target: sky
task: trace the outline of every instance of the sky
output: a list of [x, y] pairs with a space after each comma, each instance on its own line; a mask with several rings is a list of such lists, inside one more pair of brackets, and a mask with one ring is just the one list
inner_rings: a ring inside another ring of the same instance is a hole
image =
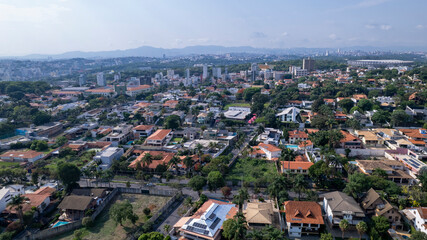
[[427, 0], [421, 0], [238, 0], [70, 0], [0, 0], [0, 56], [20, 56], [30, 54], [56, 54], [71, 51], [103, 51], [134, 48], [142, 46], [149, 46], [167, 48], [178, 48], [197, 45], [245, 46], [269, 48], [318, 47], [340, 47], [363, 46], [386, 47], [402, 46], [427, 47]]

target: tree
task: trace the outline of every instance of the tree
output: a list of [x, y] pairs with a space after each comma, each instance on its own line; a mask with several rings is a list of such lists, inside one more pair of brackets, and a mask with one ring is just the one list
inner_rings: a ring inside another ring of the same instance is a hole
[[231, 188], [227, 186], [225, 186], [221, 188], [221, 191], [224, 197], [225, 198], [227, 199], [231, 194]]
[[278, 202], [282, 203], [288, 199], [288, 190], [290, 187], [290, 183], [288, 178], [284, 175], [276, 175], [271, 183], [268, 187], [268, 191], [271, 196], [277, 199]]
[[150, 208], [147, 207], [143, 209], [143, 213], [147, 216], [149, 216], [151, 212]]
[[164, 236], [162, 236], [164, 235], [158, 232], [151, 232], [149, 233], [145, 233], [141, 235], [138, 239], [139, 240], [165, 240]]
[[412, 233], [410, 238], [408, 239], [413, 240], [427, 240], [427, 234], [423, 232], [419, 231], [416, 231]]
[[334, 239], [331, 233], [321, 233], [320, 238], [320, 240], [332, 240]]
[[357, 104], [358, 108], [359, 107], [364, 111], [368, 111], [372, 110], [373, 105], [371, 101], [367, 99], [361, 99]]
[[223, 231], [222, 235], [227, 239], [232, 240], [240, 240], [245, 238], [247, 229], [246, 228], [246, 221], [244, 215], [241, 213], [237, 213], [234, 217], [233, 219], [229, 219], [224, 222], [223, 225]]
[[371, 187], [371, 185], [366, 175], [362, 173], [356, 173], [349, 176], [349, 181], [346, 186], [343, 192], [349, 195], [351, 195], [355, 198], [358, 198], [360, 195]]
[[301, 196], [301, 191], [302, 191], [308, 187], [308, 182], [305, 180], [304, 175], [300, 174], [298, 174], [293, 180], [293, 189], [297, 191], [298, 195], [298, 199], [300, 200]]
[[371, 120], [376, 124], [384, 124], [390, 121], [390, 113], [387, 111], [382, 110], [378, 110], [372, 115]]
[[192, 188], [195, 191], [200, 192], [206, 184], [206, 178], [205, 178], [201, 176], [197, 175], [193, 177], [192, 177], [188, 183], [188, 186]]
[[348, 228], [349, 227], [349, 223], [346, 219], [342, 219], [344, 220], [341, 220], [339, 224], [339, 228], [341, 229], [342, 233], [342, 239], [344, 239], [345, 232]]
[[354, 106], [354, 102], [351, 99], [347, 98], [346, 99], [342, 99], [342, 100], [338, 102], [338, 105], [347, 113], [349, 113], [351, 108]]
[[366, 223], [363, 221], [359, 221], [361, 222], [357, 223], [356, 228], [360, 236], [360, 239], [362, 239], [362, 235], [368, 231], [368, 227]]
[[7, 206], [9, 206], [13, 208], [18, 212], [18, 216], [20, 220], [20, 223], [22, 223], [24, 222], [23, 217], [23, 210], [22, 212], [24, 202], [29, 200], [29, 199], [21, 195], [15, 195], [17, 196], [13, 196], [9, 202], [8, 201]]
[[169, 234], [169, 232], [171, 228], [171, 226], [167, 224], [166, 223], [163, 227], [164, 230], [166, 234]]
[[33, 117], [33, 123], [36, 125], [42, 125], [50, 122], [51, 118], [51, 115], [41, 111], [38, 111]]
[[387, 235], [387, 232], [390, 227], [390, 224], [387, 219], [383, 216], [374, 216], [373, 218], [372, 216], [373, 228], [376, 230], [380, 236], [384, 236], [383, 237]]
[[59, 165], [57, 170], [59, 179], [60, 179], [65, 186], [66, 186], [67, 190], [70, 190], [70, 186], [71, 187], [76, 184], [76, 182], [80, 180], [81, 171], [80, 170], [76, 165], [69, 163], [66, 162]]
[[242, 208], [245, 200], [246, 200], [250, 197], [249, 196], [248, 192], [246, 188], [240, 188], [237, 195], [234, 196], [233, 203], [238, 205], [239, 207], [239, 212], [242, 212]]
[[173, 129], [174, 130], [180, 127], [181, 122], [179, 121], [181, 120], [179, 116], [175, 115], [171, 115], [167, 117], [166, 116], [165, 122], [164, 124], [165, 128], [169, 129]]
[[427, 166], [423, 166], [419, 171], [417, 175], [417, 179], [420, 181], [423, 191], [427, 191]]
[[410, 116], [403, 110], [395, 110], [391, 115], [391, 122], [393, 126], [401, 126], [402, 124], [406, 125], [406, 123], [410, 121]]
[[123, 221], [127, 219], [131, 221], [134, 225], [137, 220], [138, 220], [138, 216], [133, 212], [133, 208], [131, 204], [127, 199], [126, 201], [119, 203], [114, 203], [110, 209], [109, 212], [110, 217], [117, 223], [118, 223], [122, 226]]
[[31, 176], [31, 180], [33, 183], [33, 184], [37, 185], [38, 183], [38, 181], [39, 175], [37, 171], [33, 171], [35, 172], [32, 172]]
[[222, 174], [218, 171], [213, 171], [209, 173], [207, 179], [208, 185], [210, 190], [215, 190], [225, 185], [225, 183]]

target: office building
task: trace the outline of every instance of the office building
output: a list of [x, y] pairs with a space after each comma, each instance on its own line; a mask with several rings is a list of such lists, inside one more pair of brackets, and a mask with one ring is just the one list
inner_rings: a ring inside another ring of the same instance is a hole
[[303, 69], [307, 70], [309, 72], [313, 71], [314, 69], [315, 60], [314, 60], [310, 58], [306, 59], [303, 59]]
[[79, 85], [80, 87], [86, 85], [86, 79], [85, 75], [81, 74], [80, 73], [79, 80]]
[[106, 80], [103, 72], [99, 72], [98, 74], [97, 72], [97, 85], [100, 86], [106, 86]]
[[208, 68], [206, 64], [204, 64], [203, 67], [203, 71], [202, 78], [203, 80], [207, 78], [208, 76]]
[[185, 78], [188, 78], [186, 79], [190, 78], [190, 70], [188, 67], [185, 71]]

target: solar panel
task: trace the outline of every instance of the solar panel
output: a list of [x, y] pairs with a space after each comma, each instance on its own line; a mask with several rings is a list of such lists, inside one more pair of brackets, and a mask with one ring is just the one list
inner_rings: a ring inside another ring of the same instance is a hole
[[[205, 232], [206, 230], [198, 228], [193, 228], [193, 231], [201, 234], [205, 234]], [[209, 234], [209, 231], [208, 232]]]
[[217, 217], [212, 224], [211, 223], [210, 229], [215, 229], [218, 224], [219, 223], [221, 219]]
[[186, 230], [193, 231], [194, 231], [194, 227], [190, 226], [187, 226]]
[[207, 218], [211, 220], [215, 218], [217, 216], [215, 215], [217, 214], [214, 213], [210, 214], [211, 215]]
[[199, 223], [197, 223], [197, 222], [193, 224], [193, 226], [198, 228], [205, 229], [207, 228], [207, 225]]
[[207, 229], [205, 232], [204, 230], [204, 235], [208, 235], [209, 233], [209, 231]]

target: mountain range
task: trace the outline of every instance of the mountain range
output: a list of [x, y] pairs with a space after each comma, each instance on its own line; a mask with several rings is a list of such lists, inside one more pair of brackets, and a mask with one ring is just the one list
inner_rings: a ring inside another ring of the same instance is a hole
[[[316, 54], [314, 53], [336, 52], [338, 48], [260, 48], [256, 48], [248, 46], [232, 47], [228, 47], [212, 45], [208, 45], [206, 46], [190, 46], [182, 48], [173, 48], [169, 49], [163, 48], [159, 48], [148, 46], [143, 46], [136, 48], [124, 50], [100, 51], [93, 52], [73, 51], [60, 54], [34, 54], [17, 57], [3, 57], [3, 59], [7, 58], [18, 59], [44, 59], [48, 58], [55, 59], [86, 58], [108, 58], [131, 57], [154, 57], [158, 58], [163, 56], [170, 57], [194, 55], [207, 54], [245, 53], [250, 54], [272, 54], [281, 55], [286, 54], [305, 55]], [[358, 50], [367, 52], [380, 51], [406, 52], [409, 51], [426, 51], [427, 48], [423, 47], [406, 47], [402, 46], [394, 47], [381, 47], [359, 46], [341, 48], [342, 51], [353, 51]]]

